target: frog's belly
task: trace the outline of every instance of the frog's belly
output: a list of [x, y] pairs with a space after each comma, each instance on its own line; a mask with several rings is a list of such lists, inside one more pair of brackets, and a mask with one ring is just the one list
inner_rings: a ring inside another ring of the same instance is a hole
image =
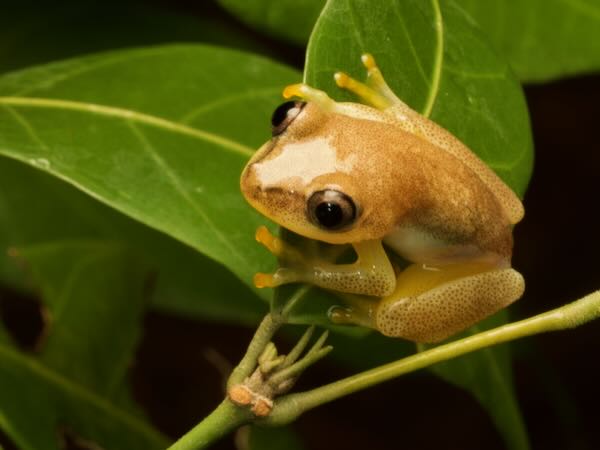
[[384, 244], [404, 258], [411, 262], [435, 265], [445, 265], [468, 261], [488, 261], [494, 265], [503, 266], [502, 258], [498, 255], [483, 251], [473, 244], [461, 244], [451, 243], [432, 235], [431, 234], [413, 227], [399, 227], [395, 231], [388, 235], [383, 240]]

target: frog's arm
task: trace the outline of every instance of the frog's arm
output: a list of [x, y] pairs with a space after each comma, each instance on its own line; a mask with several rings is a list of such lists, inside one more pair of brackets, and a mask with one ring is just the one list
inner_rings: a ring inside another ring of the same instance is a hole
[[396, 284], [396, 275], [380, 240], [364, 241], [352, 244], [357, 255], [357, 259], [354, 263], [346, 264], [338, 264], [319, 255], [306, 255], [284, 241], [274, 236], [264, 226], [257, 229], [256, 240], [261, 243], [272, 253], [278, 257], [282, 266], [272, 274], [257, 273], [254, 278], [254, 282], [257, 287], [275, 287], [283, 284], [295, 282], [303, 282], [340, 292], [346, 292], [381, 297], [389, 295], [394, 291]]

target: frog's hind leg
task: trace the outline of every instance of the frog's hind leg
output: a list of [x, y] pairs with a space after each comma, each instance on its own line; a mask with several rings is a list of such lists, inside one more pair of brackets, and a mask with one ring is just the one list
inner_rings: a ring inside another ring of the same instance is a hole
[[395, 293], [381, 301], [375, 313], [375, 327], [385, 335], [404, 338], [417, 342], [430, 343], [440, 341], [470, 326], [510, 304], [522, 295], [524, 288], [524, 278], [516, 271], [510, 268], [496, 269], [484, 268], [481, 264], [465, 263], [446, 268], [439, 271], [431, 271], [415, 265], [408, 267], [398, 278], [398, 288]]

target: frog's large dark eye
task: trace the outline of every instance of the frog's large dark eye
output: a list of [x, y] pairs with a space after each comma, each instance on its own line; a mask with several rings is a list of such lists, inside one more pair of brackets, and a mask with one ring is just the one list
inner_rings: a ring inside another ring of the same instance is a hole
[[275, 136], [281, 134], [298, 115], [304, 106], [306, 102], [296, 101], [288, 101], [276, 108], [271, 118], [272, 130], [272, 135]]
[[344, 193], [334, 190], [321, 190], [313, 193], [307, 203], [307, 211], [309, 219], [316, 225], [321, 228], [332, 231], [342, 229], [353, 223], [356, 218], [357, 212], [356, 207], [352, 199]]

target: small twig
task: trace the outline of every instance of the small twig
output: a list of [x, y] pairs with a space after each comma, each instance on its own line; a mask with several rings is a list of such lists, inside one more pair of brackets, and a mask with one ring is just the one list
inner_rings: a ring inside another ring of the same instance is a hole
[[296, 361], [302, 353], [306, 347], [315, 329], [314, 325], [308, 328], [300, 339], [291, 351], [287, 355], [281, 367], [286, 368], [288, 367]]
[[282, 319], [279, 315], [276, 319], [272, 314], [267, 314], [257, 329], [252, 339], [244, 356], [238, 365], [233, 370], [227, 384], [228, 389], [232, 386], [241, 383], [251, 375], [257, 365], [258, 359], [266, 347], [270, 342], [273, 336], [283, 323]]
[[576, 327], [600, 316], [600, 290], [581, 299], [561, 307], [519, 322], [512, 323], [434, 348], [320, 387], [306, 392], [290, 394], [278, 399], [270, 415], [263, 419], [263, 423], [271, 425], [285, 425], [296, 419], [301, 414], [317, 406], [397, 377], [464, 354], [530, 335]]
[[278, 385], [289, 379], [296, 378], [306, 369], [324, 357], [333, 350], [333, 346], [328, 346], [307, 355], [299, 361], [287, 368], [278, 372], [269, 379], [269, 382], [274, 385]]

